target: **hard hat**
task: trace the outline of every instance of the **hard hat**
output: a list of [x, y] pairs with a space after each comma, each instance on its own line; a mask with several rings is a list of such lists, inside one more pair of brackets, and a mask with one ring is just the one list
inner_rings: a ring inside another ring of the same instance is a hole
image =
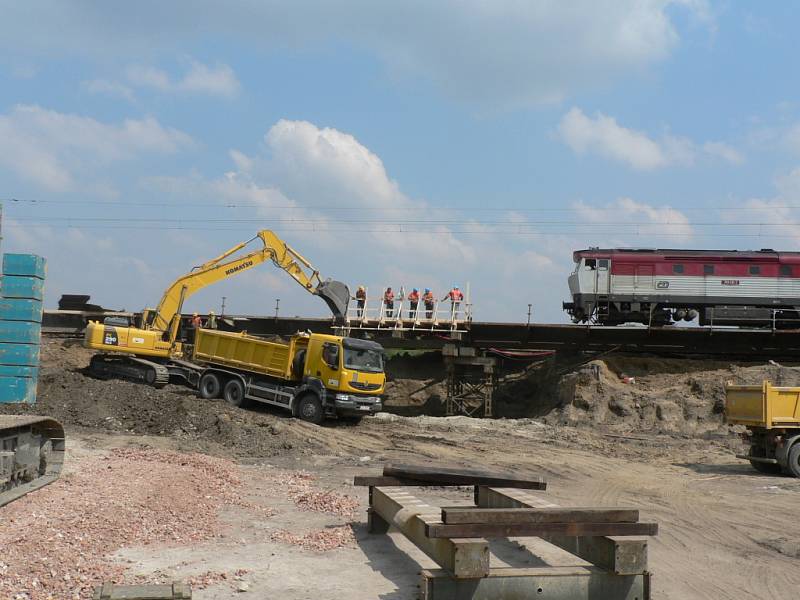
[[208, 314], [209, 316], [213, 316], [215, 314], [214, 311], [209, 311]]
[[413, 288], [413, 292], [418, 292], [418, 289], [417, 288]]
[[194, 312], [192, 316], [194, 317], [198, 316], [198, 313], [196, 312]]
[[459, 289], [459, 287], [457, 284], [452, 287], [455, 289]]
[[426, 293], [431, 291], [430, 288], [425, 288], [425, 290], [424, 290]]
[[358, 290], [362, 290], [362, 291], [366, 288], [362, 285], [360, 285], [359, 287], [358, 285]]

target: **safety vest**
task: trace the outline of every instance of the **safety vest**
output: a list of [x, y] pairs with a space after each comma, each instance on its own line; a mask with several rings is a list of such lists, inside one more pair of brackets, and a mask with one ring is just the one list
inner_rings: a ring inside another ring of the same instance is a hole
[[427, 303], [431, 303], [431, 305], [434, 301], [434, 297], [431, 291], [423, 295], [423, 301]]
[[450, 291], [448, 295], [452, 302], [453, 301], [459, 301], [463, 300], [463, 294], [460, 290], [454, 289]]
[[394, 293], [389, 291], [387, 291], [384, 295], [384, 300], [387, 302], [393, 301], [394, 299]]
[[419, 293], [417, 292], [413, 292], [413, 291], [409, 294], [408, 299], [413, 302], [418, 302], [419, 300]]

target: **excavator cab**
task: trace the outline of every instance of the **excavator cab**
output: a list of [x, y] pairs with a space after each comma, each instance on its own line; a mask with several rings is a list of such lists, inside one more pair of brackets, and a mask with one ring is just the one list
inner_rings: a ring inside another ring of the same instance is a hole
[[347, 314], [347, 310], [350, 298], [349, 288], [342, 282], [329, 279], [320, 283], [315, 290], [315, 294], [322, 298], [332, 312], [337, 323], [344, 322]]

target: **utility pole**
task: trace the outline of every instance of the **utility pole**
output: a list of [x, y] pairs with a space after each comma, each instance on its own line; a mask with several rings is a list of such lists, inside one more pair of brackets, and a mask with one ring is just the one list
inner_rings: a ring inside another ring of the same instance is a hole
[[526, 306], [528, 306], [527, 317], [527, 326], [530, 327], [531, 317], [532, 308], [532, 304], [530, 303]]
[[276, 299], [275, 312], [275, 318], [277, 321], [279, 313], [279, 308], [280, 298]]
[[220, 316], [224, 316], [225, 312], [225, 305], [226, 297], [223, 296], [222, 299]]

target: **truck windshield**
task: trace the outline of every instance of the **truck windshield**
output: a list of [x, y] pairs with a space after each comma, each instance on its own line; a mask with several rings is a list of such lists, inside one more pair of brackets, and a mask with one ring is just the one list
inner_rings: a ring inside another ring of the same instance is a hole
[[375, 350], [350, 348], [344, 347], [344, 362], [345, 368], [376, 373], [383, 372], [383, 361], [382, 354]]

